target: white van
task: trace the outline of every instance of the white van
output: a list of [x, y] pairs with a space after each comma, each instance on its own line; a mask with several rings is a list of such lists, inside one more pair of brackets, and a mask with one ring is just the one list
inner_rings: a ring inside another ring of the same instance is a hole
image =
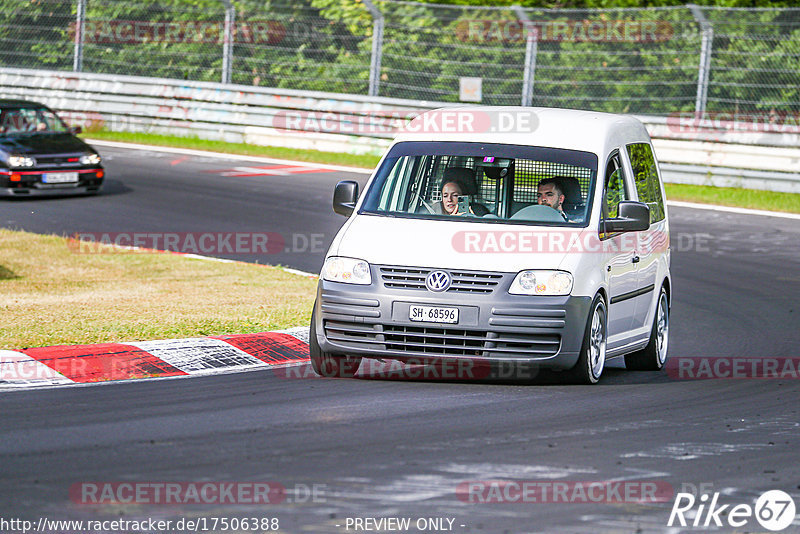
[[639, 120], [626, 116], [566, 109], [467, 107], [436, 110], [419, 116], [392, 142], [359, 198], [357, 182], [341, 181], [334, 191], [334, 211], [349, 217], [332, 243], [321, 272], [310, 330], [310, 351], [313, 370], [324, 376], [354, 376], [363, 357], [411, 362], [499, 363], [559, 370], [569, 382], [597, 383], [607, 359], [624, 356], [627, 369], [662, 369], [667, 356], [671, 288], [668, 220], [662, 181], [648, 133]]

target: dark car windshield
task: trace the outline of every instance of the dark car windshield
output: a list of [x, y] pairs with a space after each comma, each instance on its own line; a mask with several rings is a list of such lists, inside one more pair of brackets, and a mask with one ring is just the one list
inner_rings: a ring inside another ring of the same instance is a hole
[[8, 137], [12, 136], [33, 134], [40, 133], [60, 133], [69, 131], [67, 127], [53, 112], [46, 108], [37, 106], [21, 107], [7, 108], [0, 110], [0, 137], [4, 136]]
[[[596, 177], [597, 159], [594, 154], [580, 151], [528, 146], [481, 143], [449, 142], [403, 142], [394, 146], [381, 165], [361, 207], [362, 212], [389, 216], [456, 220], [452, 215], [460, 215], [467, 219], [495, 222], [499, 219], [506, 223], [583, 226], [588, 223], [590, 200]], [[550, 194], [554, 199], [539, 205], [544, 194]]]

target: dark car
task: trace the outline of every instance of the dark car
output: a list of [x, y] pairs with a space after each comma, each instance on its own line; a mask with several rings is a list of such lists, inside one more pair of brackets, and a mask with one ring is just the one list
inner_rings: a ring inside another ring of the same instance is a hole
[[21, 100], [0, 100], [0, 195], [20, 196], [80, 194], [98, 193], [102, 186], [104, 175], [101, 159], [96, 150], [75, 135], [81, 128], [70, 128], [50, 109], [39, 103]]

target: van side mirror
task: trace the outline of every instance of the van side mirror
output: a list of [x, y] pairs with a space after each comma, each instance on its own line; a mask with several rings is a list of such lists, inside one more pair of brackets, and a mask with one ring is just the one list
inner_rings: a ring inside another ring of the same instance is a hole
[[622, 201], [619, 203], [618, 218], [613, 218], [605, 219], [601, 222], [605, 225], [604, 233], [640, 231], [647, 230], [650, 225], [650, 207], [643, 203], [634, 201]]
[[358, 197], [358, 182], [348, 180], [346, 181], [340, 181], [335, 188], [333, 198], [333, 210], [338, 214], [348, 217], [353, 213]]
[[72, 126], [68, 128], [69, 133], [75, 135], [79, 134], [83, 131], [81, 126]]

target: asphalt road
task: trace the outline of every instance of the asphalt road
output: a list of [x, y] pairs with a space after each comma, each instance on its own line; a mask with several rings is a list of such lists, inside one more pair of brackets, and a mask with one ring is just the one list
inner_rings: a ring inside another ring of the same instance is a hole
[[[108, 175], [100, 196], [25, 199], [17, 198], [0, 200], [0, 224], [5, 227], [59, 235], [92, 234], [97, 236], [144, 235], [220, 233], [245, 236], [243, 248], [221, 246], [203, 254], [253, 262], [284, 265], [311, 272], [319, 272], [324, 254], [338, 229], [346, 219], [332, 212], [332, 190], [339, 180], [350, 179], [365, 183], [367, 175], [334, 171], [308, 173], [316, 166], [290, 166], [196, 157], [153, 151], [127, 150], [97, 146], [104, 159]], [[266, 254], [253, 253], [247, 237], [253, 233], [276, 235], [284, 244], [280, 250]], [[258, 174], [254, 176], [238, 176], [242, 174]]]
[[[545, 381], [444, 382], [377, 379], [331, 380], [307, 378], [306, 368], [193, 378], [4, 393], [0, 396], [0, 518], [99, 519], [277, 517], [283, 532], [346, 532], [347, 518], [392, 517], [453, 519], [451, 532], [765, 532], [753, 518], [742, 528], [667, 528], [672, 502], [643, 505], [629, 502], [475, 503], [456, 491], [463, 482], [497, 480], [550, 482], [633, 481], [668, 484], [673, 492], [702, 487], [706, 494], [720, 493], [719, 504], [752, 504], [762, 492], [778, 488], [792, 495], [800, 510], [800, 381], [790, 379], [674, 380], [664, 373], [630, 372], [613, 362], [598, 387], [565, 386]], [[109, 180], [107, 192], [100, 197], [0, 202], [0, 225], [40, 232], [129, 232], [266, 231], [287, 234], [324, 234], [325, 247], [343, 220], [329, 210], [332, 186], [345, 173], [308, 173], [279, 177], [223, 177], [207, 170], [234, 168], [238, 163], [190, 159], [176, 163], [178, 156], [105, 149]], [[797, 358], [800, 281], [800, 225], [791, 220], [671, 208], [674, 294], [669, 357]], [[71, 485], [87, 481], [124, 482], [274, 481], [291, 490], [285, 502], [267, 505], [80, 505], [69, 499]], [[324, 252], [302, 251], [249, 258], [317, 271]], [[784, 532], [800, 532], [798, 518]], [[316, 484], [316, 497], [305, 494]]]

